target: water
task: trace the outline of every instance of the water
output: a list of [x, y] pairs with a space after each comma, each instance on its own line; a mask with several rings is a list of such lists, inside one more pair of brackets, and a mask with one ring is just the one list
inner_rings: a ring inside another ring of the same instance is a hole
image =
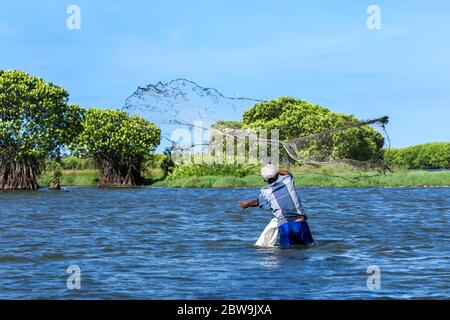
[[[393, 188], [345, 189], [309, 188], [300, 191], [310, 217], [310, 227], [318, 244], [294, 249], [258, 249], [252, 245], [271, 218], [270, 212], [257, 209], [239, 210], [237, 200], [254, 198], [257, 189], [175, 189], [155, 188], [121, 189], [73, 188], [68, 192], [0, 192], [0, 299], [34, 298], [96, 299], [326, 299], [423, 298], [450, 298], [449, 222], [450, 218], [450, 188]], [[68, 290], [66, 268], [74, 263], [81, 268], [81, 290]], [[381, 268], [381, 290], [367, 289], [367, 268], [372, 264]]]

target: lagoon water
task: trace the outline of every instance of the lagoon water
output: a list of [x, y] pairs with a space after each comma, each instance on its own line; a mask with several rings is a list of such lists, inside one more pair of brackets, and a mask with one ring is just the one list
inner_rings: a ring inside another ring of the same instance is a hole
[[[450, 298], [450, 188], [379, 188], [357, 189], [308, 188], [299, 190], [309, 217], [310, 226], [317, 243], [310, 246], [291, 249], [263, 249], [252, 246], [271, 217], [271, 213], [261, 209], [240, 210], [237, 206], [238, 200], [254, 198], [257, 189], [177, 189], [148, 187], [128, 189], [69, 188], [71, 192], [0, 192], [0, 299], [272, 299], [321, 299]], [[78, 265], [81, 271], [81, 290], [68, 290], [66, 283], [68, 276], [66, 269], [71, 265]], [[381, 287], [377, 291], [367, 288], [368, 266], [379, 266], [381, 273]]]

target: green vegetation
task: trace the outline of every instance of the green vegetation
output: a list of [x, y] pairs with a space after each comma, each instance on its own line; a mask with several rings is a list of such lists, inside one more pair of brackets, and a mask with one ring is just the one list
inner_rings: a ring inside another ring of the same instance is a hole
[[[163, 179], [169, 176], [173, 171], [175, 169], [175, 165], [170, 155], [170, 149], [166, 149], [163, 154], [150, 154], [145, 162], [143, 166], [143, 175], [147, 178], [153, 179], [155, 176], [159, 179]], [[162, 176], [160, 175], [162, 171]]]
[[[99, 171], [95, 169], [88, 169], [86, 170], [62, 170], [61, 172], [62, 174], [60, 178], [60, 185], [65, 186], [96, 186], [99, 181]], [[39, 186], [46, 186], [50, 185], [52, 178], [52, 172], [45, 171], [38, 179]]]
[[31, 76], [22, 71], [0, 71], [0, 190], [30, 190], [37, 189], [37, 176], [43, 171], [45, 159], [59, 156], [60, 148], [71, 141], [79, 131], [79, 121], [82, 115], [81, 109], [77, 106], [68, 104], [68, 92], [52, 83], [46, 83], [43, 79]]
[[[0, 71], [0, 190], [29, 190], [37, 189], [38, 185], [50, 185], [56, 188], [60, 183], [67, 184], [91, 184], [94, 180], [98, 181], [100, 186], [131, 186], [141, 183], [142, 164], [160, 142], [160, 129], [152, 123], [136, 115], [130, 116], [125, 112], [119, 110], [91, 109], [86, 110], [69, 104], [67, 91], [51, 83], [46, 83], [43, 79], [31, 76], [22, 71]], [[81, 181], [66, 170], [90, 170], [94, 166], [100, 170], [100, 178], [90, 175]], [[67, 148], [75, 155], [85, 159], [76, 161], [73, 157], [60, 158], [63, 148]], [[165, 165], [166, 175], [171, 172], [166, 160]], [[46, 166], [46, 171], [40, 176]]]
[[[176, 166], [172, 174], [168, 173], [167, 167], [170, 160], [169, 154], [151, 154], [144, 163], [142, 171], [145, 178], [143, 183], [147, 185], [174, 187], [225, 188], [242, 187], [261, 187], [264, 183], [258, 174], [259, 166], [253, 165], [209, 165], [205, 164], [199, 165], [186, 165]], [[422, 171], [396, 167], [395, 172], [384, 175], [379, 175], [375, 172], [364, 172], [354, 166], [342, 164], [330, 164], [319, 168], [292, 166], [286, 167], [296, 176], [298, 185], [306, 187], [380, 187], [417, 186], [450, 186], [450, 171]], [[94, 168], [92, 160], [73, 157], [61, 158], [60, 164], [53, 161], [47, 161], [47, 170], [39, 180], [39, 185], [48, 185], [52, 170], [59, 165], [62, 171], [61, 185], [73, 185], [92, 186], [97, 184], [99, 180], [99, 174]], [[449, 143], [431, 144], [439, 147], [445, 151]], [[352, 182], [346, 179], [354, 180], [359, 177], [359, 181]], [[413, 147], [407, 149], [417, 149]]]
[[60, 189], [61, 180], [62, 176], [62, 172], [58, 169], [55, 169], [57, 170], [54, 170], [50, 178], [49, 184], [48, 184], [50, 189]]
[[431, 143], [413, 146], [400, 149], [391, 149], [385, 152], [385, 160], [390, 166], [399, 167], [410, 169], [450, 169], [450, 142], [442, 142], [440, 143]]
[[96, 169], [92, 159], [87, 158], [83, 158], [72, 156], [61, 157], [58, 160], [54, 159], [47, 159], [45, 163], [45, 167], [47, 171], [52, 170], [58, 169], [63, 170], [79, 170]]
[[[256, 129], [263, 128], [269, 131], [276, 128], [280, 130], [279, 135], [280, 140], [288, 140], [310, 135], [320, 132], [357, 123], [358, 119], [354, 116], [331, 112], [329, 109], [290, 97], [283, 97], [256, 104], [243, 113], [243, 128], [249, 128]], [[381, 159], [383, 155], [382, 150], [384, 142], [383, 136], [376, 130], [368, 126], [359, 126], [329, 136], [321, 137], [319, 141], [311, 141], [302, 146], [300, 153], [302, 157], [320, 160], [335, 159], [350, 159], [362, 161]]]
[[257, 173], [261, 165], [241, 164], [209, 164], [204, 163], [200, 164], [189, 164], [176, 166], [173, 172], [168, 178], [173, 179], [190, 177], [213, 176], [226, 176], [243, 177], [252, 174], [257, 174]]
[[[140, 184], [177, 187], [259, 187], [264, 184], [258, 174], [260, 165], [238, 164], [236, 159], [224, 165], [206, 163], [177, 165], [172, 161], [170, 148], [162, 154], [152, 154], [160, 141], [160, 129], [154, 124], [138, 116], [118, 110], [96, 109], [83, 109], [73, 104], [68, 104], [69, 94], [64, 89], [21, 71], [0, 71], [0, 189], [13, 190], [35, 189], [39, 186], [79, 185], [122, 186], [134, 186]], [[299, 146], [300, 157], [322, 161], [347, 159], [378, 162], [384, 158], [386, 163], [398, 170], [384, 175], [349, 166], [333, 165], [317, 168], [294, 166], [289, 169], [296, 175], [299, 184], [304, 186], [353, 187], [386, 186], [450, 186], [450, 172], [407, 171], [407, 169], [450, 169], [450, 143], [432, 143], [401, 149], [383, 150], [384, 137], [374, 129], [366, 125], [352, 128], [332, 135], [321, 136], [319, 141], [308, 141]], [[256, 104], [244, 112], [242, 122], [232, 121], [220, 121], [215, 124], [218, 128], [266, 130], [280, 129], [280, 140], [288, 140], [358, 123], [354, 116], [336, 113], [317, 105], [289, 97], [280, 98]], [[66, 147], [72, 156], [61, 157], [61, 151]], [[250, 142], [246, 142], [246, 149]]]
[[92, 108], [87, 110], [81, 122], [82, 131], [69, 146], [73, 153], [78, 156], [87, 157], [92, 159], [96, 167], [100, 169], [100, 186], [133, 186], [141, 183], [141, 175], [142, 165], [145, 159], [156, 147], [160, 141], [160, 129], [152, 123], [136, 115], [130, 116], [125, 112], [118, 110], [109, 110]]
[[[313, 173], [296, 174], [296, 185], [304, 187], [380, 187], [433, 186], [450, 186], [450, 171], [444, 171], [430, 172], [422, 171], [401, 171], [380, 176], [373, 173], [374, 177], [363, 178], [354, 183], [342, 178], [350, 178], [359, 177], [360, 173], [340, 173], [339, 177], [324, 174], [319, 172]], [[193, 188], [209, 188], [260, 187], [264, 186], [264, 182], [260, 176], [254, 175], [241, 178], [222, 176], [211, 176], [171, 179], [160, 181], [154, 184], [156, 186], [162, 186], [184, 188], [190, 187]]]
[[[413, 186], [450, 186], [450, 171], [441, 171], [399, 170], [395, 172], [384, 175], [379, 175], [375, 172], [361, 172], [357, 169], [353, 167], [345, 165], [332, 165], [318, 169], [312, 168], [291, 166], [287, 168], [294, 173], [298, 185], [304, 187], [390, 187]], [[151, 159], [143, 166], [149, 166], [144, 171], [144, 184], [163, 187], [192, 188], [224, 188], [247, 187], [262, 187], [264, 183], [260, 176], [256, 174], [252, 174], [241, 177], [233, 175], [212, 175], [174, 178], [164, 178], [163, 169], [152, 167], [150, 171]], [[86, 170], [62, 170], [61, 185], [66, 186], [94, 186], [98, 184], [100, 176], [98, 171], [94, 169], [88, 169]], [[45, 172], [38, 180], [39, 185], [48, 185], [52, 176], [52, 172]], [[346, 179], [358, 178], [361, 177], [359, 181], [352, 182]]]
[[242, 122], [236, 121], [218, 121], [212, 125], [214, 126], [212, 127], [223, 128], [238, 129], [242, 129], [244, 125]]

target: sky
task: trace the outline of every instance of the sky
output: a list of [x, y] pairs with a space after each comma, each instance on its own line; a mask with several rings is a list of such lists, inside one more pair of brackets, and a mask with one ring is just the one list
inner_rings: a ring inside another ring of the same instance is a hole
[[[98, 0], [9, 1], [1, 0], [0, 5], [0, 70], [21, 69], [66, 88], [70, 94], [70, 102], [86, 107], [120, 108], [137, 87], [160, 81], [166, 82], [176, 78], [187, 78], [207, 87], [214, 87], [229, 96], [244, 96], [261, 99], [291, 96], [324, 106], [333, 111], [352, 114], [361, 119], [388, 115], [391, 120], [387, 129], [394, 148], [436, 141], [450, 141], [450, 1], [386, 1], [376, 0], [324, 1], [208, 0], [114, 1]], [[366, 23], [370, 15], [366, 10], [371, 4], [380, 7], [381, 29], [369, 29]], [[80, 9], [80, 29], [68, 29], [66, 23], [70, 16], [67, 12], [68, 5], [77, 5]]]

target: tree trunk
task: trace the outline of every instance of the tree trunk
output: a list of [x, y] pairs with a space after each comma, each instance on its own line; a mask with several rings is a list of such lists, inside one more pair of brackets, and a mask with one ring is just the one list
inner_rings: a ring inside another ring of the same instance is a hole
[[43, 162], [37, 159], [25, 158], [18, 161], [14, 161], [7, 159], [0, 159], [0, 190], [36, 190], [38, 187], [37, 180], [37, 176], [41, 173]]
[[112, 163], [108, 161], [103, 161], [97, 164], [100, 169], [101, 177], [98, 185], [101, 187], [132, 187], [137, 185], [141, 183], [141, 178], [140, 173], [141, 171], [140, 164], [133, 164], [128, 161], [126, 161], [119, 163]]

